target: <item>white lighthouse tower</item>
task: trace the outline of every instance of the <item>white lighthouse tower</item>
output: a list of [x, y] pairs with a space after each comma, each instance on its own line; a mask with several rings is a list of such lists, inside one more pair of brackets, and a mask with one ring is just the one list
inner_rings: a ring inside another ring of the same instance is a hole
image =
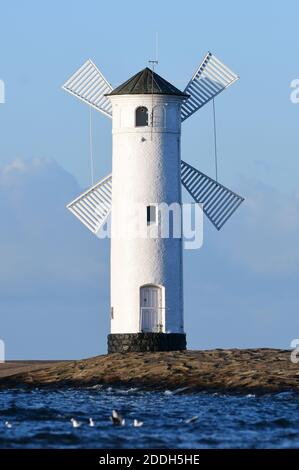
[[243, 198], [181, 160], [181, 123], [188, 117], [236, 80], [237, 76], [209, 52], [183, 92], [148, 68], [143, 69], [123, 84], [113, 90], [95, 65], [89, 60], [67, 81], [63, 88], [80, 99], [112, 119], [112, 136], [113, 140], [112, 173], [70, 203], [67, 208], [94, 234], [99, 234], [111, 211], [111, 332], [108, 336], [108, 352], [150, 351], [165, 350], [182, 350], [186, 348], [186, 336], [184, 332], [183, 301], [183, 272], [182, 234], [173, 237], [174, 216], [168, 220], [169, 236], [161, 235], [161, 207], [181, 207], [181, 182], [196, 201], [202, 203], [204, 212], [215, 226], [219, 230], [241, 203]]
[[[111, 280], [111, 334], [108, 341], [110, 351], [118, 350], [120, 346], [131, 348], [132, 344], [137, 347], [155, 349], [184, 349], [186, 344], [183, 323], [182, 238], [173, 238], [151, 237], [161, 222], [159, 204], [181, 204], [181, 189], [180, 178], [181, 168], [180, 149], [181, 127], [181, 105], [187, 96], [146, 67], [124, 84], [112, 91], [109, 95], [112, 105], [112, 123], [113, 145], [112, 168], [113, 176], [112, 199]], [[122, 227], [127, 227], [128, 237], [118, 236], [117, 230], [122, 231]], [[133, 215], [134, 208], [139, 216], [136, 227], [136, 219]], [[134, 235], [136, 229], [142, 233]]]

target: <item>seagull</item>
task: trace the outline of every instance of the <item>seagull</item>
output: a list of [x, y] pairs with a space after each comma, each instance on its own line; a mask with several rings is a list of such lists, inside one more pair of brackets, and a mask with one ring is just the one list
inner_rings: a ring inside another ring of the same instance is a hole
[[91, 418], [89, 418], [89, 425], [90, 427], [94, 427], [95, 425], [95, 423], [93, 419]]
[[5, 422], [5, 427], [10, 428], [8, 429], [12, 428], [12, 424], [10, 422], [6, 421]]
[[144, 423], [141, 421], [136, 420], [138, 419], [134, 419], [133, 424], [134, 427], [139, 427], [143, 426]]
[[70, 420], [72, 424], [73, 428], [77, 428], [81, 426], [82, 423], [79, 422], [73, 418], [70, 419], [72, 420]]
[[125, 419], [122, 418], [121, 414], [119, 414], [116, 410], [112, 410], [112, 416], [110, 417], [110, 421], [111, 419], [113, 425], [119, 425], [124, 426], [125, 424]]
[[190, 418], [185, 420], [185, 423], [188, 424], [192, 423], [196, 421], [197, 421], [198, 417], [199, 416], [194, 416]]

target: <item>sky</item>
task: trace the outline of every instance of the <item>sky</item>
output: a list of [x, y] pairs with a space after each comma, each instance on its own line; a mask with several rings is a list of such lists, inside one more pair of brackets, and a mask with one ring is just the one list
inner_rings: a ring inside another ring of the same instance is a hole
[[[136, 1], [106, 3], [94, 0], [78, 1], [11, 1], [0, 5], [0, 78], [5, 84], [5, 103], [0, 105], [0, 337], [5, 340], [7, 359], [40, 359], [79, 358], [104, 353], [109, 325], [109, 243], [95, 238], [65, 209], [65, 205], [90, 184], [89, 151], [89, 108], [60, 89], [62, 84], [87, 58], [91, 58], [114, 87], [148, 65], [155, 54], [155, 35], [159, 38], [157, 72], [181, 89], [185, 87], [205, 53], [210, 50], [240, 76], [240, 80], [216, 99], [219, 170], [219, 181], [245, 197], [245, 203], [219, 233], [205, 219], [203, 247], [197, 251], [184, 251], [185, 324], [189, 348], [195, 349], [221, 347], [273, 347], [288, 348], [292, 339], [299, 337], [298, 297], [299, 267], [298, 241], [299, 231], [298, 134], [299, 106], [290, 101], [290, 82], [299, 77], [298, 48], [298, 1], [212, 2], [189, 1], [181, 2], [152, 0], [151, 5]], [[214, 178], [213, 133], [212, 108], [209, 104], [183, 124], [182, 143], [182, 159]], [[108, 174], [111, 168], [111, 121], [93, 111], [94, 154], [96, 181]], [[191, 200], [184, 191], [184, 200]]]

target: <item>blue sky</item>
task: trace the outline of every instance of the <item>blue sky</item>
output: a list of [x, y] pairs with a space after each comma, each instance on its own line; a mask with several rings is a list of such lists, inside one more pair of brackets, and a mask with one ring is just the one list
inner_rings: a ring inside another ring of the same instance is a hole
[[[41, 2], [29, 0], [7, 2], [1, 5], [0, 52], [0, 77], [6, 84], [6, 103], [0, 106], [0, 205], [2, 213], [0, 239], [0, 335], [6, 342], [7, 355], [11, 358], [56, 358], [81, 357], [105, 352], [108, 327], [109, 295], [109, 244], [93, 238], [64, 208], [65, 204], [89, 185], [88, 140], [88, 108], [61, 90], [61, 85], [88, 57], [92, 58], [114, 87], [145, 66], [154, 53], [154, 34], [159, 33], [159, 64], [157, 72], [183, 89], [204, 54], [209, 49], [240, 75], [240, 80], [216, 99], [220, 181], [245, 196], [246, 202], [219, 234], [205, 222], [204, 247], [197, 252], [185, 252], [185, 302], [186, 330], [191, 348], [265, 346], [288, 347], [292, 339], [299, 336], [297, 289], [299, 277], [297, 240], [299, 235], [298, 138], [299, 105], [290, 102], [290, 81], [299, 77], [298, 50], [298, 2], [213, 2], [212, 6], [205, 2], [152, 1], [150, 5], [135, 1], [107, 3], [89, 0]], [[207, 106], [183, 124], [182, 159], [214, 177], [212, 119], [211, 105]], [[96, 177], [101, 178], [111, 170], [111, 122], [101, 115], [94, 113], [94, 146]]]

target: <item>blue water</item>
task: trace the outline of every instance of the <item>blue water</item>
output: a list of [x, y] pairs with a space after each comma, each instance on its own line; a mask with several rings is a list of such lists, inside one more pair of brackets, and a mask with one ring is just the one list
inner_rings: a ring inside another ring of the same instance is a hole
[[[0, 392], [0, 448], [7, 448], [284, 448], [299, 447], [299, 396], [288, 392], [261, 396], [249, 395], [245, 396], [205, 393], [187, 394], [166, 392], [151, 392], [134, 389], [123, 390], [96, 386], [92, 388], [55, 390], [39, 390], [11, 389]], [[118, 410], [127, 421], [124, 427], [113, 426], [109, 420], [112, 408]], [[138, 428], [131, 426], [134, 418], [144, 421], [144, 425]], [[79, 428], [72, 428], [71, 417], [82, 423]], [[198, 420], [186, 425], [185, 419], [198, 415]], [[95, 427], [89, 427], [88, 422], [89, 416], [95, 420]], [[5, 420], [12, 424], [11, 429], [5, 426]]]

